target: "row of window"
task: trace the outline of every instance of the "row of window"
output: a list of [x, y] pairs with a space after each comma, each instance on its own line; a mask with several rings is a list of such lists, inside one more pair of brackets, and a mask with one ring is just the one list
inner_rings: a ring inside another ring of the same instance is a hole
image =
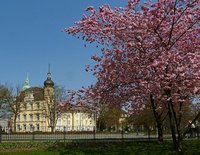
[[[33, 121], [33, 116], [34, 116], [33, 114], [30, 114], [27, 116], [27, 114], [24, 114], [22, 115], [22, 118], [21, 117], [20, 114], [18, 115], [17, 119], [19, 122], [21, 119], [22, 121], [27, 121], [27, 117], [29, 121]], [[40, 114], [38, 113], [38, 114], [35, 114], [35, 119], [36, 121], [40, 121]], [[29, 117], [29, 118], [28, 117]]]
[[[83, 124], [87, 125], [88, 124], [92, 124], [92, 120], [76, 120], [76, 122], [74, 123], [79, 124]], [[69, 120], [63, 120], [63, 121], [62, 123], [61, 119], [58, 119], [58, 124], [66, 124], [66, 122], [69, 126], [71, 123], [71, 121]]]
[[[90, 119], [93, 118], [89, 115], [77, 113], [75, 113], [74, 117], [77, 118], [81, 117], [82, 118], [86, 119]], [[63, 121], [64, 120], [68, 118], [71, 118], [71, 115], [69, 113], [68, 115], [63, 117]]]
[[94, 126], [73, 126], [75, 127], [69, 126], [56, 126], [55, 130], [56, 128], [56, 131], [73, 131], [71, 130], [76, 131], [94, 131]]
[[87, 125], [90, 124], [91, 125], [92, 124], [92, 120], [76, 120], [76, 124], [83, 124]]
[[40, 108], [40, 102], [36, 102], [34, 105], [33, 102], [25, 102], [23, 105], [23, 106], [25, 110], [29, 109], [33, 110], [33, 108], [41, 109]]
[[20, 131], [36, 131], [34, 130], [39, 131], [40, 129], [40, 125], [38, 124], [35, 125], [37, 126], [33, 126], [33, 124], [28, 124], [30, 125], [24, 124], [21, 126], [18, 124], [17, 125], [17, 130]]
[[[63, 120], [65, 121], [62, 121], [66, 123], [66, 121], [69, 126], [71, 123], [71, 121], [69, 120]], [[58, 119], [58, 124], [62, 124], [61, 119]]]
[[[48, 127], [40, 126], [40, 124], [36, 124], [35, 126], [32, 124], [24, 124], [20, 126], [20, 124], [17, 124], [17, 131], [19, 132], [23, 131], [21, 132], [38, 131], [46, 131], [44, 130], [48, 129]], [[93, 131], [94, 126], [73, 126], [75, 127], [69, 126], [57, 126], [55, 127], [56, 131], [69, 131], [73, 130], [78, 131]]]

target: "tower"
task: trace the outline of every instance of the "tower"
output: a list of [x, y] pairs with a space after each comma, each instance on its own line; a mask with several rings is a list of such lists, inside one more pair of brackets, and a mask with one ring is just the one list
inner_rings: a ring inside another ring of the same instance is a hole
[[47, 123], [50, 128], [51, 132], [53, 132], [55, 128], [56, 118], [56, 106], [54, 96], [54, 83], [51, 78], [50, 65], [49, 66], [48, 72], [47, 74], [47, 78], [44, 82], [44, 98], [46, 102], [46, 107], [45, 105], [46, 109], [44, 113], [45, 117], [47, 121]]
[[49, 98], [49, 99], [53, 97], [54, 95], [54, 83], [51, 78], [50, 65], [49, 66], [47, 76], [47, 78], [44, 82], [44, 96], [45, 98]]
[[25, 78], [24, 84], [22, 88], [22, 92], [23, 91], [27, 89], [30, 88], [29, 77], [27, 72], [26, 80]]

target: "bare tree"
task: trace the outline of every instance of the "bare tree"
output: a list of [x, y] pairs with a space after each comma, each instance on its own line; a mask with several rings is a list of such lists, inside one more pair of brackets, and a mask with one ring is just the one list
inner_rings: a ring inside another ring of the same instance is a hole
[[9, 113], [8, 114], [9, 110], [12, 114], [13, 122], [14, 127], [13, 128], [15, 133], [16, 129], [16, 124], [17, 116], [19, 115], [21, 108], [21, 97], [19, 93], [20, 91], [19, 87], [16, 88], [16, 93], [14, 93], [14, 88], [10, 87], [6, 85], [1, 85], [0, 88], [0, 97], [1, 103], [7, 104], [6, 105], [7, 108], [8, 106], [7, 113], [8, 115]]
[[65, 98], [64, 93], [65, 95], [65, 91], [64, 87], [56, 85], [54, 88], [55, 93], [53, 93], [53, 94], [48, 91], [48, 95], [46, 96], [48, 96], [46, 100], [47, 104], [46, 102], [46, 107], [44, 113], [45, 117], [47, 118], [48, 124], [51, 129], [51, 132], [54, 132], [55, 130], [56, 125], [57, 123], [58, 117], [59, 117], [61, 113], [59, 109], [59, 103]]
[[7, 102], [6, 97], [9, 91], [7, 85], [6, 87], [6, 83], [5, 85], [0, 84], [0, 120], [1, 118], [5, 118], [10, 117], [7, 115], [11, 114], [9, 112], [10, 110], [9, 106]]

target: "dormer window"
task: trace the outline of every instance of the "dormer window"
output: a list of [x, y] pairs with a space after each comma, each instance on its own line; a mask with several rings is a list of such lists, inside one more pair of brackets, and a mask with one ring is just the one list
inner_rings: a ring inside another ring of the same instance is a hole
[[35, 103], [37, 104], [37, 109], [40, 109], [40, 103], [39, 102]]
[[30, 102], [31, 110], [33, 110], [33, 104], [34, 103]]

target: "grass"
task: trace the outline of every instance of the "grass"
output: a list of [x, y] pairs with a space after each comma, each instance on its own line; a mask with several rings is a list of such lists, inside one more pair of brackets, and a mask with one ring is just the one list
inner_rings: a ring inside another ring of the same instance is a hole
[[[0, 155], [36, 155], [122, 155], [159, 155], [195, 155], [199, 155], [200, 153], [200, 141], [196, 140], [188, 140], [183, 142], [183, 148], [184, 148], [182, 153], [178, 153], [173, 149], [172, 142], [170, 141], [166, 141], [163, 143], [159, 143], [156, 141], [144, 141], [122, 142], [93, 142], [75, 142], [65, 143], [61, 142], [51, 143], [53, 142], [46, 143], [42, 142], [22, 143], [14, 144], [16, 143], [4, 143], [0, 144]], [[6, 147], [6, 149], [2, 148]]]
[[59, 153], [57, 152], [48, 151], [44, 150], [33, 150], [31, 151], [25, 151], [11, 152], [4, 152], [0, 153], [0, 155], [59, 155]]
[[[52, 150], [60, 152], [60, 155], [94, 155], [122, 155], [120, 154], [128, 155], [162, 155], [179, 155], [174, 149], [171, 141], [166, 141], [162, 144], [155, 141], [147, 142], [149, 141], [137, 141], [139, 142], [133, 141], [135, 142], [89, 142], [91, 143], [83, 142], [78, 142], [70, 143], [66, 145], [62, 143], [58, 143], [51, 148], [48, 149]], [[195, 140], [193, 141], [189, 140], [190, 141], [184, 141], [183, 146], [184, 149], [181, 155], [200, 155], [200, 149], [199, 151], [200, 145], [200, 141]]]
[[5, 143], [0, 143], [0, 155], [42, 155], [46, 154], [55, 155], [60, 155], [57, 153], [52, 151], [48, 151], [48, 148], [54, 144], [53, 142], [3, 142]]

